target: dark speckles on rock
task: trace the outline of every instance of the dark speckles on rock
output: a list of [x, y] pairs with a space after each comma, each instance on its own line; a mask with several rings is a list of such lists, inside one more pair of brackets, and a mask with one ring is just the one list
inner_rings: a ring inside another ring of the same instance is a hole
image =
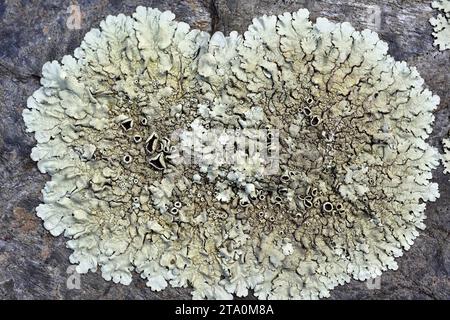
[[0, 18], [2, 18], [4, 14], [6, 8], [5, 4], [5, 0], [0, 0]]
[[11, 279], [5, 280], [3, 281], [2, 282], [0, 278], [0, 299], [3, 300], [13, 300], [18, 298], [16, 295], [14, 288], [14, 281]]
[[0, 35], [0, 40], [1, 45], [0, 48], [0, 57], [2, 58], [6, 57], [13, 56], [18, 53], [21, 39], [21, 37], [20, 33], [16, 35], [18, 36], [12, 37], [10, 37], [10, 34], [14, 32], [14, 31], [7, 27], [3, 28], [1, 28]]
[[388, 53], [393, 56], [396, 60], [401, 61], [405, 59], [404, 52], [400, 49], [400, 45], [399, 45], [397, 36], [395, 34], [389, 33], [384, 33], [380, 35], [381, 38], [389, 44], [389, 48]]
[[113, 8], [116, 9], [120, 8], [120, 6], [122, 2], [121, 0], [111, 0], [110, 3]]

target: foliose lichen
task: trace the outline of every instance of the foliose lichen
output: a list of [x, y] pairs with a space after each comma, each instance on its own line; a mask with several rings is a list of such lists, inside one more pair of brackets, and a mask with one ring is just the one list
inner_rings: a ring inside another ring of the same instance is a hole
[[[108, 16], [98, 29], [90, 30], [72, 56], [44, 64], [40, 88], [29, 99], [23, 115], [28, 132], [34, 132], [37, 143], [31, 154], [41, 171], [52, 177], [43, 190], [43, 202], [36, 211], [52, 235], [69, 237], [67, 246], [73, 250], [70, 260], [81, 274], [100, 268], [104, 279], [127, 285], [132, 281], [132, 271], [138, 271], [152, 290], [159, 291], [167, 287], [192, 287], [193, 298], [219, 298], [246, 297], [251, 289], [259, 299], [312, 299], [329, 296], [330, 290], [353, 279], [364, 280], [378, 276], [387, 269], [398, 269], [395, 259], [408, 250], [424, 225], [426, 203], [439, 197], [437, 185], [431, 182], [431, 170], [438, 165], [439, 153], [426, 142], [439, 98], [426, 89], [418, 71], [387, 55], [388, 46], [371, 30], [357, 31], [348, 23], [334, 23], [322, 18], [312, 24], [307, 10], [255, 18], [244, 35], [215, 33], [211, 36], [175, 20], [171, 12], [139, 7], [132, 16]], [[265, 145], [276, 157], [278, 169], [267, 174], [267, 158], [257, 153], [252, 157], [245, 157], [249, 150], [234, 150], [243, 138]], [[231, 138], [235, 163], [212, 157], [212, 151], [223, 148]], [[193, 150], [193, 162], [180, 161], [180, 150]], [[261, 130], [270, 130], [270, 140], [260, 141], [254, 137]], [[235, 134], [210, 135], [213, 130]]]
[[439, 47], [439, 50], [443, 51], [450, 48], [450, 0], [437, 0], [432, 2], [432, 7], [441, 11], [443, 13], [438, 15], [435, 17], [431, 17], [430, 22], [434, 28], [433, 36], [436, 38], [434, 42], [435, 46]]

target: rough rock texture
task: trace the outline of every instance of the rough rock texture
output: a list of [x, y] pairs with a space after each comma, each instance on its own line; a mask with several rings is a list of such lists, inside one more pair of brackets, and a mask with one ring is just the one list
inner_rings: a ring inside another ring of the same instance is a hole
[[[185, 21], [193, 27], [208, 31], [244, 31], [254, 16], [292, 11], [305, 6], [312, 12], [312, 17], [322, 16], [338, 22], [349, 21], [358, 29], [369, 27], [378, 32], [381, 38], [389, 43], [391, 55], [398, 60], [406, 60], [409, 65], [417, 67], [430, 89], [441, 97], [441, 106], [436, 112], [435, 128], [429, 142], [441, 149], [441, 141], [450, 128], [449, 115], [450, 51], [440, 53], [433, 47], [432, 28], [428, 21], [433, 12], [429, 1], [331, 1], [286, 0], [272, 1], [203, 0], [175, 1], [129, 1], [125, 4], [120, 1], [82, 1], [78, 3], [82, 12], [81, 30], [74, 30], [67, 27], [69, 1], [31, 2], [30, 1], [0, 1], [0, 120], [0, 224], [0, 299], [7, 299], [173, 299], [190, 298], [190, 289], [169, 289], [157, 294], [145, 287], [145, 281], [137, 279], [128, 287], [104, 281], [99, 275], [90, 273], [81, 277], [80, 289], [68, 289], [66, 284], [69, 252], [65, 247], [63, 238], [53, 238], [43, 227], [33, 211], [40, 201], [40, 191], [48, 177], [41, 175], [28, 155], [35, 140], [29, 135], [25, 134], [21, 116], [27, 98], [39, 85], [40, 70], [44, 61], [59, 60], [79, 45], [84, 34], [108, 14], [131, 13], [138, 4], [172, 10], [177, 16], [177, 21]], [[441, 199], [427, 206], [427, 228], [416, 241], [415, 245], [399, 260], [399, 270], [384, 273], [381, 279], [380, 289], [368, 289], [365, 283], [353, 281], [332, 291], [333, 299], [450, 299], [449, 197], [450, 191], [449, 177], [443, 175], [441, 166], [434, 173], [434, 180], [440, 184]]]

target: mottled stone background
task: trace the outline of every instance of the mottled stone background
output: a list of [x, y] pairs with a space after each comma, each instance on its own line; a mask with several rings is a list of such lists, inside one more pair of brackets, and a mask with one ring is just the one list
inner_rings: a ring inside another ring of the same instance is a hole
[[[130, 287], [103, 281], [99, 273], [82, 275], [80, 289], [69, 290], [66, 285], [69, 252], [62, 237], [54, 238], [43, 227], [34, 209], [40, 202], [42, 186], [49, 177], [39, 173], [36, 166], [28, 156], [35, 142], [32, 136], [25, 133], [21, 115], [28, 96], [39, 87], [41, 67], [48, 60], [60, 60], [63, 55], [72, 53], [88, 30], [96, 26], [107, 15], [120, 13], [131, 14], [138, 4], [172, 10], [179, 20], [206, 31], [245, 31], [253, 16], [265, 14], [278, 14], [307, 6], [314, 19], [321, 15], [337, 22], [349, 21], [357, 28], [371, 28], [379, 32], [381, 38], [389, 43], [391, 55], [418, 68], [430, 89], [441, 97], [441, 104], [436, 113], [435, 128], [430, 141], [441, 150], [441, 140], [450, 129], [449, 114], [450, 50], [441, 54], [432, 45], [431, 27], [427, 21], [435, 13], [430, 6], [431, 0], [324, 0], [320, 1], [298, 0], [161, 0], [149, 1], [89, 0], [77, 1], [82, 13], [81, 30], [67, 28], [68, 8], [74, 2], [66, 1], [0, 0], [0, 235], [0, 299], [190, 299], [190, 290], [169, 288], [160, 293], [150, 291], [136, 273]], [[399, 270], [386, 272], [382, 275], [379, 289], [369, 289], [365, 283], [354, 281], [333, 291], [331, 299], [450, 299], [450, 250], [449, 245], [450, 215], [450, 176], [444, 176], [440, 166], [434, 173], [434, 180], [440, 184], [441, 199], [427, 206], [427, 228], [416, 241], [412, 249], [399, 259]]]

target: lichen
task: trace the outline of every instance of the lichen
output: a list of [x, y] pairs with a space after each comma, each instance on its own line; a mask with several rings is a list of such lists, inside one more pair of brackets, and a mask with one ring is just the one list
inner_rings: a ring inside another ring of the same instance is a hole
[[[438, 165], [439, 153], [426, 142], [439, 98], [426, 89], [418, 71], [387, 55], [388, 46], [371, 30], [357, 31], [348, 23], [333, 23], [322, 17], [312, 24], [307, 10], [255, 18], [245, 35], [216, 33], [212, 36], [176, 21], [171, 12], [139, 7], [133, 16], [108, 16], [98, 29], [90, 30], [72, 56], [44, 64], [40, 88], [29, 99], [23, 114], [28, 132], [34, 132], [37, 143], [31, 154], [41, 171], [52, 177], [43, 190], [43, 203], [38, 206], [37, 213], [53, 236], [63, 235], [69, 239], [67, 246], [73, 250], [70, 260], [81, 274], [101, 268], [102, 278], [127, 285], [132, 281], [132, 271], [138, 271], [152, 290], [159, 291], [167, 287], [192, 287], [193, 298], [229, 298], [248, 295], [251, 291], [260, 299], [312, 299], [329, 296], [330, 290], [353, 279], [366, 280], [398, 266], [394, 260], [408, 250], [424, 225], [426, 203], [439, 197], [437, 185], [431, 182], [431, 170]], [[259, 151], [249, 158], [247, 148], [239, 148], [247, 139], [268, 150], [271, 158]], [[259, 139], [260, 132], [265, 132], [270, 139]], [[193, 161], [188, 163], [182, 154], [188, 154]]]
[[445, 174], [450, 173], [450, 139], [447, 137], [442, 140], [443, 150], [444, 148], [444, 153], [442, 156], [442, 160], [444, 168], [444, 172]]
[[437, 0], [432, 2], [432, 7], [441, 11], [443, 13], [436, 15], [438, 16], [430, 18], [430, 22], [434, 28], [433, 36], [436, 38], [434, 42], [435, 46], [439, 47], [439, 50], [443, 51], [450, 48], [450, 0]]

